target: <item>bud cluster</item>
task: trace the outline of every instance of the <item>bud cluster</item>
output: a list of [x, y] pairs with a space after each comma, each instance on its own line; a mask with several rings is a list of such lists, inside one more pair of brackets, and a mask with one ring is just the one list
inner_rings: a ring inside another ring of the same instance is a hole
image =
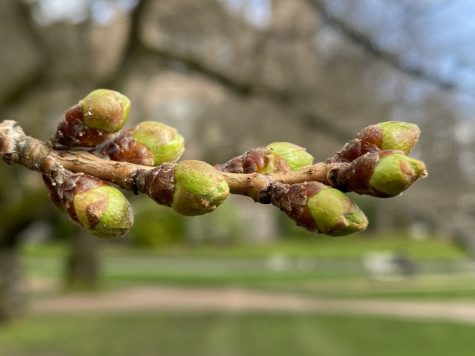
[[[116, 161], [128, 162], [148, 166], [159, 166], [158, 172], [149, 172], [149, 177], [161, 177], [170, 171], [168, 182], [169, 186], [161, 186], [159, 180], [153, 179], [151, 185], [159, 188], [151, 192], [159, 203], [169, 205], [173, 203], [175, 165], [163, 164], [177, 161], [184, 151], [184, 140], [177, 130], [162, 123], [151, 121], [142, 122], [132, 128], [115, 135], [126, 123], [130, 110], [130, 100], [121, 93], [106, 89], [99, 89], [92, 92], [66, 111], [64, 117], [50, 143], [56, 149], [70, 149], [74, 148], [87, 149], [97, 156]], [[72, 220], [101, 237], [116, 237], [124, 235], [133, 224], [133, 214], [129, 202], [118, 189], [97, 178], [61, 169], [43, 177], [54, 203], [69, 215]], [[173, 171], [167, 168], [173, 166]]]
[[[129, 202], [118, 189], [94, 175], [116, 183], [124, 188], [144, 193], [158, 203], [170, 207], [180, 214], [190, 216], [205, 214], [215, 210], [231, 193], [246, 195], [261, 203], [273, 203], [299, 225], [310, 231], [335, 236], [349, 234], [366, 229], [368, 222], [366, 216], [344, 192], [352, 192], [379, 197], [390, 197], [398, 195], [418, 179], [427, 175], [424, 162], [406, 156], [417, 142], [420, 133], [417, 125], [393, 121], [368, 126], [334, 155], [324, 162], [313, 164], [313, 158], [304, 148], [288, 142], [276, 142], [249, 151], [224, 163], [212, 166], [203, 161], [191, 160], [178, 161], [184, 151], [184, 139], [174, 128], [155, 121], [144, 121], [133, 127], [119, 132], [126, 122], [130, 109], [130, 99], [114, 90], [100, 89], [92, 92], [68, 110], [49, 144], [56, 150], [87, 150], [89, 155], [84, 164], [88, 164], [93, 156], [99, 163], [91, 175], [70, 172], [60, 165], [44, 173], [44, 180], [53, 202], [73, 220], [96, 235], [107, 238], [123, 236], [133, 225], [133, 214]], [[112, 174], [99, 172], [103, 166], [110, 169]], [[120, 167], [125, 167], [125, 173], [120, 172]], [[118, 180], [117, 175], [124, 179]]]
[[[319, 182], [311, 181], [294, 184], [275, 183], [261, 194], [257, 200], [263, 203], [270, 202], [278, 207], [299, 225], [310, 231], [332, 235], [342, 235], [365, 229], [368, 223], [364, 214], [343, 192], [352, 192], [379, 197], [396, 197], [418, 179], [426, 176], [427, 172], [423, 162], [407, 156], [418, 141], [420, 130], [416, 125], [404, 122], [388, 121], [366, 127], [352, 140], [326, 161], [328, 168], [321, 180], [332, 187]], [[311, 173], [306, 167], [312, 164], [313, 159], [303, 148], [290, 143], [276, 142], [265, 147], [251, 150], [223, 164], [215, 166], [221, 171], [233, 173], [287, 173], [291, 171], [301, 171], [303, 175]]]
[[328, 180], [331, 185], [343, 191], [352, 191], [359, 194], [364, 194], [379, 197], [391, 197], [399, 195], [418, 179], [427, 176], [425, 164], [421, 161], [407, 156], [418, 141], [420, 130], [416, 125], [408, 123], [395, 121], [388, 121], [366, 127], [351, 141], [332, 157], [326, 161], [330, 163], [341, 162], [342, 164], [328, 172]]

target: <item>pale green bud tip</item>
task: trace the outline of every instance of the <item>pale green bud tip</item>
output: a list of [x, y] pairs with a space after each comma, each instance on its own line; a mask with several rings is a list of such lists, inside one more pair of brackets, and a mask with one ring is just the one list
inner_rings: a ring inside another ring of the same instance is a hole
[[178, 213], [191, 216], [204, 214], [212, 211], [224, 201], [229, 196], [229, 186], [219, 172], [213, 166], [201, 161], [190, 160], [184, 161], [177, 164], [175, 172], [175, 189], [172, 206]]
[[180, 158], [184, 151], [184, 138], [178, 133], [176, 129], [159, 122], [151, 121], [144, 121], [139, 124], [133, 129], [132, 134], [135, 141], [148, 147], [152, 153], [154, 161], [154, 165], [159, 165], [166, 162], [169, 163], [175, 162]]
[[414, 124], [404, 122], [394, 121], [390, 121], [377, 124], [382, 130], [382, 136], [381, 149], [385, 150], [389, 149], [394, 150], [402, 150], [405, 154], [409, 154], [412, 149], [416, 144], [418, 140], [420, 134], [420, 130], [418, 126]]
[[74, 208], [79, 221], [83, 226], [99, 237], [108, 238], [120, 237], [126, 234], [132, 226], [134, 219], [132, 209], [128, 201], [122, 193], [114, 187], [110, 186], [100, 186], [74, 196]]
[[271, 150], [271, 151], [285, 160], [291, 170], [296, 170], [309, 165], [313, 164], [313, 156], [308, 153], [305, 148], [291, 143], [285, 142], [275, 142], [266, 146], [267, 149]]
[[394, 196], [399, 194], [409, 187], [413, 182], [419, 178], [425, 177], [427, 173], [425, 165], [422, 161], [401, 154], [395, 153], [382, 158], [377, 164], [370, 179], [370, 185], [375, 189], [390, 196]]
[[328, 235], [339, 236], [354, 233], [366, 229], [368, 222], [367, 218], [364, 213], [347, 195], [336, 189], [332, 188], [327, 188], [322, 190], [315, 195], [309, 198], [308, 203], [308, 209], [316, 224], [319, 232]]
[[84, 122], [88, 127], [108, 132], [115, 132], [122, 128], [128, 118], [131, 104], [129, 99], [124, 95], [116, 91], [105, 89], [98, 89], [93, 91], [80, 102], [84, 117]]

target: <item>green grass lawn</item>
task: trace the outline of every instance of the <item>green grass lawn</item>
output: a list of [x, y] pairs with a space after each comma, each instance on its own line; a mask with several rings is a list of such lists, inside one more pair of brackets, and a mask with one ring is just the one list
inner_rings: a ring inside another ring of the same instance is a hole
[[280, 356], [296, 355], [303, 356], [372, 356], [423, 356], [472, 355], [475, 348], [475, 327], [442, 322], [424, 322], [395, 320], [380, 318], [366, 318], [331, 316], [281, 314], [262, 314], [190, 313], [182, 314], [150, 312], [135, 314], [124, 313], [114, 314], [90, 314], [41, 317], [37, 316], [22, 320], [0, 330], [0, 354], [11, 356], [67, 356], [92, 355], [189, 356], [261, 356], [265, 355]]
[[[336, 298], [364, 298], [471, 299], [475, 299], [475, 273], [429, 273], [417, 275], [411, 278], [403, 278], [386, 281], [370, 279], [364, 272], [359, 261], [335, 261], [331, 260], [321, 261], [309, 269], [297, 265], [281, 270], [270, 269], [264, 260], [221, 259], [176, 257], [126, 256], [111, 255], [106, 254], [103, 261], [101, 282], [102, 289], [112, 289], [137, 285], [175, 285], [189, 287], [237, 287], [267, 291], [298, 294], [313, 297]], [[30, 256], [24, 260], [30, 275], [48, 280], [61, 281], [63, 259], [59, 256]]]
[[[0, 356], [125, 355], [194, 356], [310, 355], [351, 356], [472, 355], [475, 348], [475, 326], [436, 321], [419, 321], [384, 318], [281, 313], [185, 313], [149, 311], [151, 312], [92, 313], [46, 316], [34, 315], [0, 329]], [[404, 238], [377, 239], [362, 237], [354, 239], [326, 239], [316, 242], [305, 241], [283, 242], [260, 246], [223, 246], [169, 247], [158, 250], [137, 250], [106, 246], [102, 248], [102, 286], [106, 289], [137, 285], [168, 285], [220, 287], [238, 287], [276, 292], [293, 293], [314, 297], [343, 298], [421, 298], [432, 299], [475, 298], [475, 274], [462, 273], [457, 269], [466, 262], [466, 255], [444, 240], [414, 241]], [[362, 266], [361, 259], [367, 252], [374, 251], [404, 251], [416, 261], [422, 272], [413, 278], [390, 281], [379, 281], [368, 278]], [[37, 245], [24, 248], [21, 255], [29, 276], [46, 280], [61, 281], [66, 248], [59, 245]], [[37, 295], [47, 298], [48, 294]]]
[[[223, 287], [233, 286], [289, 293], [295, 293], [318, 297], [341, 298], [404, 298], [475, 299], [475, 273], [460, 273], [459, 267], [468, 259], [461, 250], [444, 240], [414, 241], [404, 237], [375, 238], [361, 236], [353, 239], [324, 238], [313, 241], [284, 241], [267, 245], [249, 246], [191, 246], [168, 247], [156, 250], [133, 249], [107, 245], [102, 248], [102, 287], [107, 289], [133, 285], [169, 285]], [[389, 281], [371, 280], [363, 269], [362, 256], [371, 251], [395, 251], [404, 251], [415, 260], [421, 273], [412, 278]], [[30, 276], [59, 281], [62, 277], [65, 249], [62, 245], [32, 245], [23, 249], [22, 258]]]
[[[301, 257], [327, 259], [360, 259], [369, 252], [376, 251], [399, 251], [403, 252], [413, 259], [418, 261], [429, 260], [457, 261], [468, 258], [466, 253], [448, 240], [441, 238], [436, 238], [420, 241], [411, 239], [407, 236], [395, 233], [382, 235], [374, 235], [362, 233], [345, 237], [334, 237], [322, 236], [310, 239], [294, 239], [290, 238], [266, 244], [208, 245], [189, 245], [185, 244], [152, 249], [140, 249], [120, 248], [120, 246], [107, 246], [107, 255], [128, 256], [135, 255], [139, 256], [168, 257], [225, 258], [238, 258], [242, 259], [253, 258], [263, 258], [274, 255], [284, 255], [290, 257]], [[29, 256], [51, 256], [64, 254], [64, 245], [56, 244], [42, 244], [25, 246], [22, 253]]]

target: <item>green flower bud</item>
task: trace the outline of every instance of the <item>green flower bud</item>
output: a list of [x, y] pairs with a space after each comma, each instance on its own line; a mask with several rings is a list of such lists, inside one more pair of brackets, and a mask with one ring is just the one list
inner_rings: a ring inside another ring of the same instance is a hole
[[370, 186], [375, 189], [390, 196], [398, 195], [406, 189], [416, 180], [427, 175], [425, 164], [421, 161], [398, 153], [393, 153], [383, 157], [382, 157], [376, 165], [370, 179]]
[[325, 234], [335, 236], [345, 235], [367, 229], [368, 221], [365, 215], [356, 204], [354, 204], [350, 198], [339, 190], [332, 188], [327, 188], [322, 190], [308, 199], [308, 209], [316, 224], [319, 232]]
[[416, 144], [418, 140], [420, 134], [420, 130], [418, 126], [414, 124], [404, 122], [394, 121], [390, 121], [377, 124], [377, 125], [382, 131], [382, 137], [380, 147], [380, 149], [385, 150], [398, 150], [402, 151], [406, 154], [409, 154], [412, 149]]
[[120, 93], [112, 90], [104, 89], [98, 89], [93, 91], [82, 100], [79, 103], [83, 112], [85, 125], [90, 128], [96, 129], [111, 133], [117, 131], [122, 128], [128, 118], [131, 103], [127, 97]]
[[128, 201], [125, 197], [117, 188], [106, 185], [96, 187], [74, 195], [73, 204], [77, 218], [81, 225], [90, 230], [94, 234], [100, 237], [107, 238], [119, 237], [126, 234], [133, 224], [133, 215], [131, 207]]
[[409, 157], [403, 154], [399, 151], [387, 150], [382, 150], [364, 154], [351, 162], [342, 164], [328, 171], [327, 178], [331, 186], [343, 191], [351, 191], [360, 194], [364, 194], [379, 197], [392, 197], [397, 195], [406, 189], [419, 178], [423, 178], [427, 176], [426, 168], [423, 162]]
[[335, 162], [351, 162], [368, 153], [377, 152], [383, 150], [398, 150], [408, 154], [416, 144], [420, 134], [420, 130], [417, 125], [409, 123], [396, 121], [389, 121], [367, 126], [354, 139], [349, 142], [339, 151], [332, 157], [327, 160], [328, 163]]
[[[290, 170], [297, 170], [301, 168], [313, 164], [313, 156], [308, 153], [305, 148], [291, 143], [285, 142], [273, 142], [265, 147], [272, 152], [273, 156], [283, 159]], [[275, 157], [273, 157], [267, 165], [263, 172], [273, 173], [275, 171], [276, 161]]]
[[367, 228], [368, 222], [367, 218], [357, 205], [352, 202], [348, 196], [338, 190], [319, 182], [312, 181], [301, 183], [291, 184], [273, 183], [268, 192], [272, 204], [278, 207], [299, 225], [312, 232], [335, 236], [350, 234]]
[[204, 214], [212, 211], [224, 201], [229, 196], [229, 186], [219, 172], [213, 166], [201, 161], [190, 160], [177, 163], [175, 170], [175, 190], [173, 194], [173, 199], [172, 206], [174, 210], [181, 214], [190, 216]]
[[73, 173], [62, 168], [52, 171], [50, 175], [43, 175], [44, 182], [49, 191], [51, 198], [57, 207], [67, 213], [72, 220], [89, 230], [95, 235], [106, 238], [119, 237], [125, 235], [132, 226], [134, 219], [132, 210], [128, 201], [118, 189], [95, 177], [80, 173]]
[[145, 146], [151, 151], [153, 159], [153, 165], [158, 165], [165, 163], [175, 162], [180, 158], [184, 151], [184, 138], [178, 133], [176, 129], [159, 122], [151, 121], [140, 122], [135, 128], [131, 129], [131, 135], [136, 142]]

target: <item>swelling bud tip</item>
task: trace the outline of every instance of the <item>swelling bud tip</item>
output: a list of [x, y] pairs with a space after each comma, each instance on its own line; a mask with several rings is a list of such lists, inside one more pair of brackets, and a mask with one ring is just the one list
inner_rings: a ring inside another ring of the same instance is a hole
[[66, 212], [70, 218], [99, 237], [108, 238], [119, 237], [125, 235], [133, 225], [134, 219], [132, 209], [128, 201], [122, 193], [116, 188], [97, 178], [80, 173], [73, 173], [63, 170], [55, 172], [54, 176], [43, 175], [44, 181], [49, 191], [51, 198], [57, 207]]
[[423, 162], [405, 155], [399, 151], [385, 150], [365, 154], [349, 163], [344, 163], [340, 166], [329, 171], [327, 175], [327, 179], [333, 187], [343, 191], [352, 191], [359, 194], [364, 194], [379, 197], [392, 197], [400, 194], [419, 178], [424, 178], [427, 174], [426, 168]]
[[133, 225], [133, 215], [131, 207], [128, 201], [122, 193], [117, 189], [111, 186], [100, 186], [75, 195], [73, 202], [75, 211], [80, 224], [96, 235], [103, 238], [110, 238], [119, 237], [125, 235]]
[[212, 211], [218, 207], [229, 195], [229, 186], [219, 172], [213, 167], [205, 162], [193, 160], [179, 162], [176, 166], [174, 178], [175, 186], [172, 205], [173, 209], [181, 214], [191, 216], [204, 214]]
[[131, 134], [136, 142], [148, 148], [151, 152], [153, 160], [153, 165], [159, 165], [163, 163], [171, 163], [175, 162], [180, 158], [184, 151], [184, 138], [178, 133], [176, 129], [159, 122], [151, 121], [146, 121], [139, 124], [131, 130]]
[[396, 121], [390, 121], [377, 124], [377, 125], [382, 131], [382, 135], [380, 149], [385, 150], [399, 150], [408, 155], [417, 142], [420, 134], [420, 130], [418, 126], [414, 124]]
[[115, 132], [122, 128], [128, 118], [131, 104], [129, 99], [124, 95], [116, 91], [105, 89], [97, 89], [88, 94], [79, 104], [83, 112], [85, 125], [91, 128], [101, 130], [110, 133]]
[[162, 164], [175, 162], [180, 158], [184, 151], [184, 138], [173, 128], [161, 123], [153, 121], [146, 121], [140, 123], [133, 128], [125, 131], [120, 134], [101, 148], [98, 153], [103, 156], [115, 161], [120, 161], [149, 166], [158, 166]]
[[274, 183], [271, 189], [271, 200], [272, 204], [278, 207], [299, 225], [312, 232], [335, 236], [345, 235], [366, 229], [368, 221], [365, 215], [356, 204], [352, 202], [350, 198], [339, 190], [329, 187], [319, 182], [308, 182], [289, 185], [288, 184]]
[[370, 179], [370, 185], [378, 191], [388, 195], [389, 196], [394, 196], [398, 195], [408, 188], [410, 185], [418, 179], [425, 177], [427, 173], [425, 165], [422, 161], [397, 153], [393, 153], [383, 157], [382, 157], [376, 165]]
[[274, 157], [273, 158], [268, 166], [269, 173], [274, 173], [276, 164], [280, 159], [284, 161], [288, 168], [293, 171], [312, 164], [313, 162], [313, 156], [308, 153], [305, 148], [291, 143], [285, 142], [275, 142], [266, 146], [270, 151]]
[[417, 125], [409, 123], [396, 121], [389, 121], [368, 126], [361, 131], [354, 139], [349, 142], [339, 151], [332, 157], [327, 160], [327, 162], [351, 162], [368, 153], [377, 152], [383, 150], [397, 150], [408, 154], [417, 143], [420, 134], [420, 130]]
[[347, 195], [336, 189], [332, 188], [327, 188], [322, 190], [315, 195], [309, 198], [308, 203], [308, 208], [311, 215], [314, 219], [319, 232], [325, 234], [333, 236], [339, 236], [353, 233], [367, 229], [368, 222], [367, 218], [361, 210]]

